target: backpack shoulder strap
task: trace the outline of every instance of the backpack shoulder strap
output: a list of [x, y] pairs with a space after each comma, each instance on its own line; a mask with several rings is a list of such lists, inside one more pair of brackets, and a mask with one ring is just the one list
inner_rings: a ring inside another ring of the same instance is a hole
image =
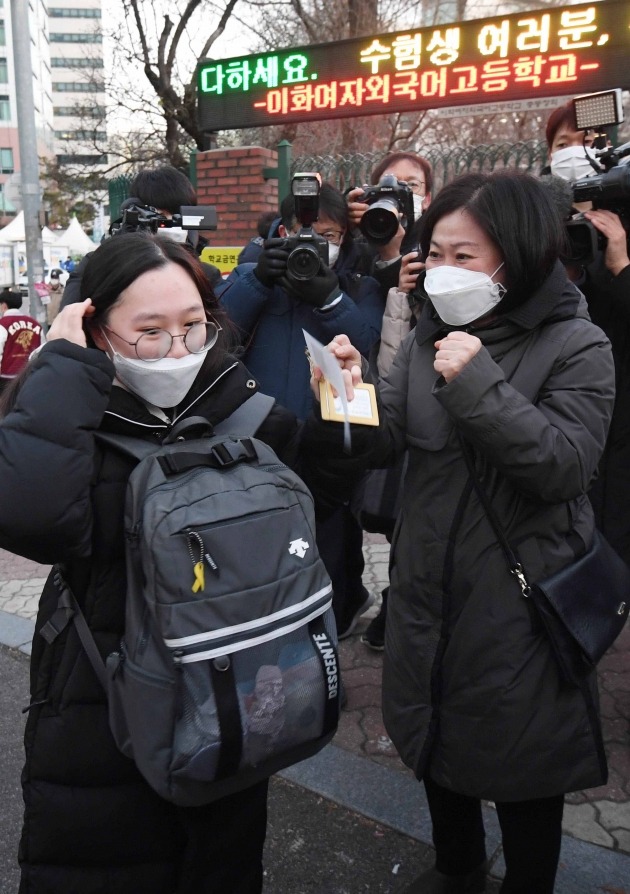
[[162, 446], [143, 439], [130, 436], [100, 431], [95, 431], [95, 439], [100, 442], [116, 449], [128, 456], [139, 461], [153, 454]]
[[[204, 417], [193, 417], [183, 420], [182, 434], [187, 428], [191, 433], [196, 429], [198, 433], [206, 426], [208, 435], [230, 435], [243, 438], [253, 436], [269, 414], [276, 401], [272, 396], [256, 392], [226, 418], [212, 428]], [[95, 436], [98, 441], [111, 447], [138, 461], [155, 454], [162, 446], [140, 438], [114, 433], [96, 431]], [[166, 442], [173, 442], [170, 437]]]
[[51, 617], [39, 632], [50, 645], [70, 622], [74, 623], [76, 630], [84, 649], [98, 679], [103, 687], [107, 692], [107, 677], [105, 665], [83, 613], [73, 593], [63, 577], [61, 570], [57, 565], [54, 576], [54, 583], [59, 593], [57, 608]]
[[220, 435], [233, 435], [239, 437], [253, 436], [269, 414], [276, 400], [271, 396], [260, 392], [256, 392], [220, 423], [214, 426], [214, 433]]

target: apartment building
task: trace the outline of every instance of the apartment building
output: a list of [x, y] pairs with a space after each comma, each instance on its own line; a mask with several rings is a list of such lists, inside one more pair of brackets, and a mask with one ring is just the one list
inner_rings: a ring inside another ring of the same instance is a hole
[[54, 150], [59, 162], [64, 165], [98, 167], [107, 163], [105, 148], [106, 143], [103, 40], [101, 0], [48, 0], [48, 32], [53, 104]]
[[[20, 183], [18, 173], [20, 169], [12, 32], [11, 7], [10, 0], [0, 0], [0, 226], [8, 223], [21, 206]], [[48, 9], [44, 0], [29, 0], [29, 19], [32, 53], [33, 95], [38, 143], [38, 151], [41, 155], [50, 154], [54, 151], [53, 118], [53, 99], [49, 58], [48, 25]]]

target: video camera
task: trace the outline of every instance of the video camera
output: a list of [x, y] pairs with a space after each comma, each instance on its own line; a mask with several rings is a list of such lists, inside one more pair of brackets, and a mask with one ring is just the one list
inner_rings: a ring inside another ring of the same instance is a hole
[[[630, 226], [630, 166], [621, 160], [630, 156], [630, 141], [619, 147], [606, 147], [607, 138], [604, 128], [621, 123], [624, 119], [622, 105], [622, 91], [618, 88], [578, 97], [573, 100], [577, 129], [596, 132], [595, 155], [602, 172], [575, 181], [571, 184], [574, 203], [593, 202], [593, 208], [609, 210], [618, 215], [627, 232]], [[584, 265], [590, 263], [599, 251], [605, 250], [607, 240], [595, 226], [580, 214], [565, 223], [570, 249], [570, 256], [565, 260]]]
[[161, 229], [174, 228], [181, 228], [187, 230], [217, 230], [217, 216], [216, 207], [199, 205], [191, 206], [181, 206], [180, 211], [169, 218], [159, 213], [155, 207], [144, 205], [139, 199], [131, 197], [124, 201], [121, 206], [122, 216], [111, 224], [109, 230], [110, 236], [142, 230], [155, 234]]
[[392, 174], [385, 174], [376, 186], [369, 187], [365, 190], [361, 201], [371, 206], [364, 213], [360, 222], [360, 229], [367, 241], [377, 245], [383, 245], [389, 242], [395, 235], [400, 224], [407, 230], [414, 221], [413, 194], [406, 182], [400, 181]]
[[314, 278], [320, 270], [321, 263], [328, 264], [329, 256], [327, 240], [313, 230], [312, 225], [319, 217], [319, 195], [321, 188], [321, 177], [319, 173], [301, 172], [294, 175], [291, 182], [291, 190], [295, 204], [295, 217], [301, 227], [296, 235], [285, 238], [283, 248], [289, 252], [287, 260], [287, 271], [295, 280], [308, 281]]

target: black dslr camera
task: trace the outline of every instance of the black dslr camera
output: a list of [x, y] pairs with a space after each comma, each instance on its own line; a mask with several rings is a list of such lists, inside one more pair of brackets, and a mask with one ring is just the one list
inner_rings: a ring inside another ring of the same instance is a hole
[[109, 230], [110, 235], [134, 232], [141, 230], [155, 234], [158, 230], [175, 227], [190, 230], [217, 230], [217, 219], [216, 206], [182, 206], [179, 212], [169, 218], [159, 213], [155, 207], [144, 205], [138, 198], [132, 197], [124, 201], [121, 206], [122, 216], [112, 223]]
[[285, 238], [283, 246], [289, 253], [287, 260], [287, 272], [294, 280], [307, 281], [313, 279], [319, 271], [321, 263], [328, 264], [329, 254], [327, 240], [313, 230], [312, 225], [319, 217], [319, 195], [321, 187], [321, 176], [317, 173], [296, 173], [292, 178], [291, 189], [295, 204], [295, 217], [300, 225], [297, 235]]
[[[630, 155], [630, 141], [619, 147], [606, 147], [605, 127], [622, 122], [621, 89], [615, 89], [576, 98], [573, 102], [578, 130], [595, 130], [598, 135], [595, 141], [597, 162], [602, 169], [601, 173], [579, 179], [571, 183], [574, 203], [592, 202], [595, 209], [609, 210], [618, 215], [627, 233], [630, 227], [630, 165], [622, 163], [622, 159]], [[605, 250], [607, 240], [599, 230], [580, 214], [565, 223], [570, 248], [568, 261], [585, 265], [593, 260], [598, 251]]]
[[400, 223], [406, 231], [414, 222], [413, 194], [409, 186], [404, 181], [400, 181], [392, 174], [386, 174], [380, 180], [377, 186], [368, 187], [360, 200], [370, 206], [364, 213], [360, 222], [360, 229], [367, 241], [377, 245], [383, 245], [389, 242], [397, 232]]

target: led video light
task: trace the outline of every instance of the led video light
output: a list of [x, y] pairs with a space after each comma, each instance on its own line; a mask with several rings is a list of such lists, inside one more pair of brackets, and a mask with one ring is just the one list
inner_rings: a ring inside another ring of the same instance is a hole
[[586, 95], [573, 99], [577, 129], [582, 130], [598, 129], [604, 126], [620, 124], [624, 119], [622, 103], [622, 91], [619, 87], [611, 90]]

